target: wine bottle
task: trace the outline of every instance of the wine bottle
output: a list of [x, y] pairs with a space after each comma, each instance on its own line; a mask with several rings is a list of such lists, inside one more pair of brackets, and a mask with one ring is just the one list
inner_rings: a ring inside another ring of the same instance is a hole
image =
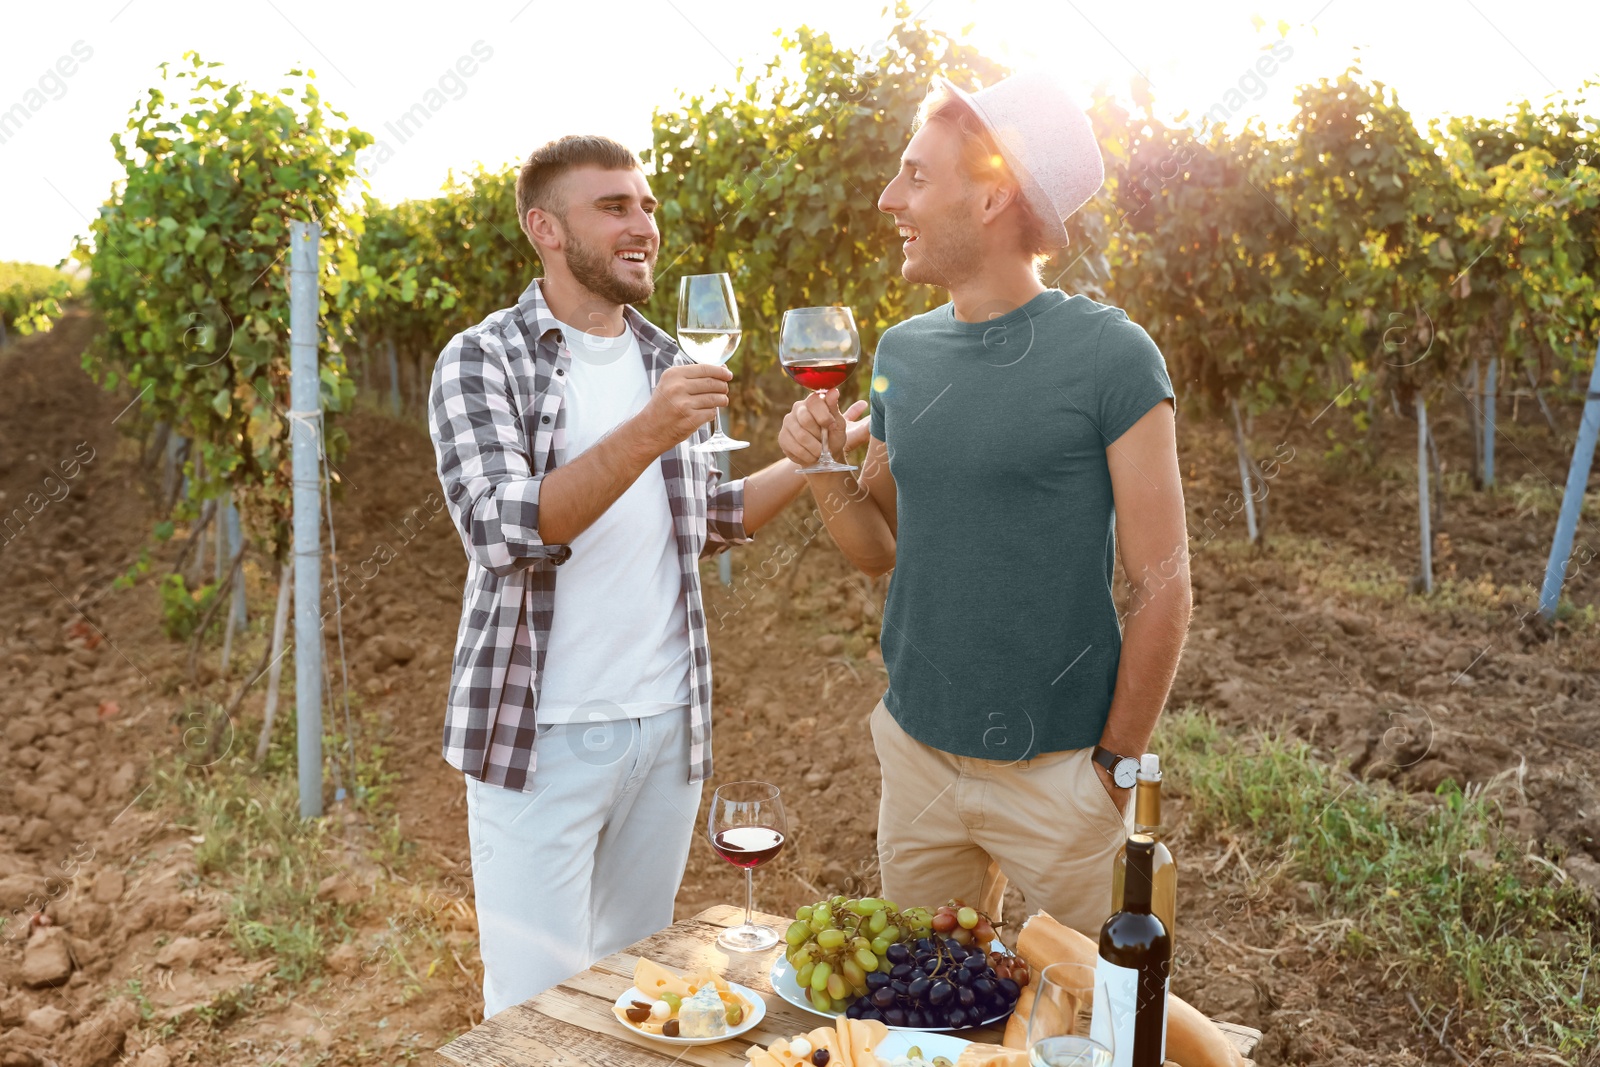
[[[1160, 784], [1162, 780], [1159, 757], [1153, 753], [1145, 753], [1141, 758], [1135, 797], [1135, 833], [1147, 835], [1157, 842], [1153, 862], [1153, 888], [1152, 911], [1163, 923], [1175, 945], [1175, 913], [1177, 870], [1173, 856], [1163, 839]], [[1126, 844], [1114, 856], [1112, 878], [1112, 911], [1122, 910], [1123, 902], [1123, 888], [1127, 863]]]
[[1114, 1051], [1113, 1067], [1161, 1067], [1165, 1060], [1167, 1008], [1171, 960], [1171, 940], [1161, 920], [1151, 912], [1153, 861], [1156, 843], [1149, 835], [1135, 834], [1126, 842], [1127, 862], [1123, 907], [1106, 920], [1100, 933], [1090, 1036]]

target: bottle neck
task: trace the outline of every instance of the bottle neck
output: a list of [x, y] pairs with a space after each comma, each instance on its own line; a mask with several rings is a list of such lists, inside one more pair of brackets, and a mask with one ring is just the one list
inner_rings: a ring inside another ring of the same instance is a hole
[[1161, 824], [1161, 799], [1159, 779], [1147, 779], [1142, 776], [1137, 780], [1135, 802], [1135, 831], [1159, 839]]
[[1127, 847], [1127, 864], [1124, 882], [1123, 911], [1138, 914], [1150, 914], [1153, 895], [1153, 869], [1154, 841], [1146, 835], [1137, 834], [1129, 839]]

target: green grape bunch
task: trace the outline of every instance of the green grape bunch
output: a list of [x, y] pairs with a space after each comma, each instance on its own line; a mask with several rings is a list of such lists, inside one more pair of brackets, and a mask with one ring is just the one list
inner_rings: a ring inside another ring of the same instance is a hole
[[850, 898], [840, 895], [796, 909], [796, 917], [785, 932], [785, 956], [795, 971], [795, 979], [811, 1005], [821, 1012], [836, 1012], [868, 993], [867, 974], [889, 970], [888, 956], [891, 945], [927, 936], [932, 928], [932, 915], [927, 908], [915, 907], [901, 910], [891, 901], [874, 897]]

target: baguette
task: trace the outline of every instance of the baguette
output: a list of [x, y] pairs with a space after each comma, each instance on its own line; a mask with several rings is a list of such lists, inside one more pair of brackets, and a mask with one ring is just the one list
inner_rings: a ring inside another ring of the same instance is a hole
[[[1175, 995], [1168, 995], [1166, 1058], [1182, 1067], [1245, 1067], [1244, 1058], [1218, 1027], [1196, 1009]], [[1094, 967], [1098, 960], [1098, 946], [1079, 932], [1059, 923], [1043, 911], [1033, 914], [1024, 924], [1017, 938], [1017, 952], [1028, 964], [1035, 983], [1049, 964], [1065, 962]], [[1032, 1006], [1032, 997], [1024, 993], [1006, 1027], [1003, 1044], [1011, 1048], [1026, 1048], [1027, 1018]]]

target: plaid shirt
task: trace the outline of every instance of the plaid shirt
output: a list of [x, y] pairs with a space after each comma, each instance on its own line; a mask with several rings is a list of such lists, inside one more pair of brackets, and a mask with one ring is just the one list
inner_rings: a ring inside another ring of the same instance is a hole
[[[433, 368], [428, 420], [447, 504], [469, 560], [447, 703], [442, 755], [454, 767], [489, 784], [529, 792], [535, 767], [535, 710], [553, 616], [556, 569], [572, 555], [569, 545], [544, 543], [539, 536], [538, 507], [542, 478], [568, 459], [563, 401], [572, 354], [535, 278], [514, 307], [499, 311], [451, 339]], [[706, 426], [659, 458], [670, 505], [688, 615], [691, 735], [689, 781], [701, 781], [711, 774], [711, 672], [698, 560], [750, 539], [743, 526], [743, 479], [719, 486], [720, 473], [709, 455], [688, 448], [711, 435]], [[653, 390], [666, 368], [680, 361], [677, 343], [628, 306], [623, 316], [637, 338]], [[512, 657], [519, 640], [533, 661], [519, 670]]]

